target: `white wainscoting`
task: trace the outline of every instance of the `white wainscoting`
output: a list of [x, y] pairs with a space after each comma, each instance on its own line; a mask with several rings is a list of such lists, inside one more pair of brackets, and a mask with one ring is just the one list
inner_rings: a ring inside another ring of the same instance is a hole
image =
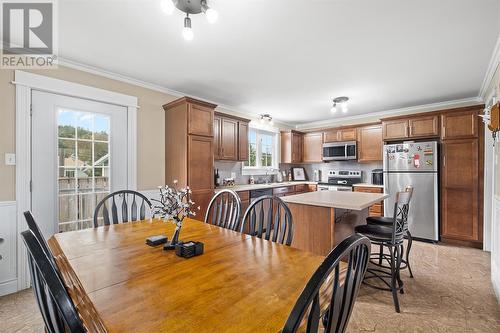
[[160, 199], [159, 194], [159, 190], [157, 189], [153, 189], [155, 190], [139, 190], [139, 192], [146, 196], [149, 199], [154, 199], [158, 200]]
[[16, 202], [12, 201], [0, 202], [0, 237], [5, 240], [0, 245], [0, 255], [3, 257], [0, 261], [0, 296], [16, 292], [17, 290], [17, 237], [16, 206]]
[[491, 250], [491, 263], [492, 283], [498, 300], [500, 303], [500, 196], [496, 195], [495, 194], [493, 202], [493, 217], [491, 229], [492, 239]]

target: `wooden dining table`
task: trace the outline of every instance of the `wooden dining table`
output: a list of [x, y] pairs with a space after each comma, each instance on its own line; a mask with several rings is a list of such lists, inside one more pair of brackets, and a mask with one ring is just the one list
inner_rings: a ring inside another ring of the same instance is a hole
[[150, 236], [163, 234], [170, 236], [174, 230], [174, 224], [157, 220], [134, 222], [58, 234], [49, 239], [49, 245], [54, 255], [67, 289], [89, 332], [280, 332], [298, 297], [313, 273], [323, 260], [322, 256], [190, 219], [185, 219], [179, 239], [186, 241], [204, 242], [204, 254], [187, 259], [176, 256], [175, 251], [164, 251], [162, 246], [152, 247], [145, 244], [145, 239]]

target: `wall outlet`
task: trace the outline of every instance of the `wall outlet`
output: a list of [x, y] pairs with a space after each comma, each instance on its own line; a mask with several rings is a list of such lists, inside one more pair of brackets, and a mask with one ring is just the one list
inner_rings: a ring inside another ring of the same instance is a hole
[[5, 165], [11, 166], [15, 166], [16, 164], [16, 155], [13, 153], [5, 153]]

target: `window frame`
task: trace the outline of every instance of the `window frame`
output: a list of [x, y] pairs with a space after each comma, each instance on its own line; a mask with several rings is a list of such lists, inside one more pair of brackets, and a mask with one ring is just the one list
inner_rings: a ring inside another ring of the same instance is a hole
[[[279, 130], [272, 128], [264, 128], [256, 126], [249, 126], [248, 137], [250, 137], [251, 131], [255, 132], [256, 136], [256, 166], [245, 166], [245, 163], [242, 163], [242, 175], [258, 175], [273, 174], [277, 173], [279, 169], [280, 155], [280, 148], [279, 150], [280, 139]], [[272, 149], [271, 153], [272, 159], [272, 166], [262, 166], [261, 162], [262, 156], [262, 135], [268, 135], [272, 137]], [[250, 140], [248, 140], [248, 158], [250, 161]]]

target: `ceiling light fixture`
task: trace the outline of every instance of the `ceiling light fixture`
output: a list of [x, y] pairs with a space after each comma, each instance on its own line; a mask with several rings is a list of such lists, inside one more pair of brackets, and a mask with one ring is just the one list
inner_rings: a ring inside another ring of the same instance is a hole
[[191, 41], [193, 39], [194, 35], [191, 25], [191, 20], [189, 15], [204, 13], [209, 23], [214, 23], [218, 20], [218, 15], [217, 11], [207, 5], [207, 0], [162, 0], [160, 4], [163, 12], [170, 16], [176, 8], [187, 14], [184, 20], [184, 26], [182, 34], [187, 41]]
[[266, 125], [273, 126], [274, 124], [274, 123], [271, 116], [268, 114], [262, 114], [260, 115], [259, 116], [259, 123]]
[[341, 111], [345, 114], [348, 110], [348, 106], [347, 106], [349, 99], [348, 97], [342, 96], [333, 99], [333, 105], [331, 109], [331, 112], [334, 113], [336, 112], [338, 107], [340, 107]]

